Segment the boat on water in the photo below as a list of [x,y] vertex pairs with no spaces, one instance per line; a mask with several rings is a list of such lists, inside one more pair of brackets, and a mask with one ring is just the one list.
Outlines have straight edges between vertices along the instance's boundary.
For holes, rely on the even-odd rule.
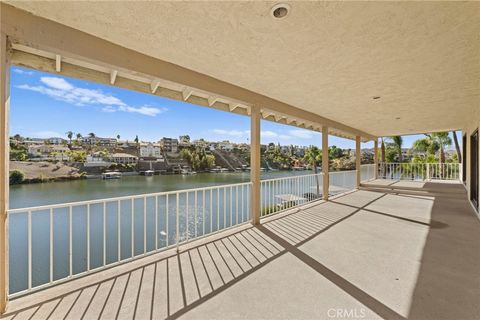
[[292,169],[295,171],[300,171],[305,170],[305,167],[299,166],[294,166]]
[[198,173],[189,169],[188,169],[185,168],[181,170],[181,174],[184,175],[194,175]]
[[120,172],[115,171],[113,172],[106,172],[102,174],[102,179],[106,180],[115,179],[120,179],[122,177],[122,173]]
[[144,172],[144,175],[147,176],[154,176],[155,172],[152,170],[148,170]]

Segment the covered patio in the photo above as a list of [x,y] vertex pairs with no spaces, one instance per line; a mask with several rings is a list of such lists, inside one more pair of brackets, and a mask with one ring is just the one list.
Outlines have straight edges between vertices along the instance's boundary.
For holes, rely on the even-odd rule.
[[[356,191],[269,218],[259,226],[246,225],[194,242],[177,252],[169,250],[111,269],[94,274],[11,301],[3,319],[89,319],[136,318],[140,319],[181,318],[189,319],[314,318],[345,317],[349,314],[368,319],[474,319],[480,312],[477,299],[480,294],[480,222],[474,214],[462,185],[455,183],[427,183],[424,190],[415,183],[402,183],[409,191],[401,187],[384,192],[365,190]],[[423,195],[410,195],[413,190]]]
[[[149,319],[168,318],[285,318],[475,319],[480,317],[480,223],[478,219],[480,95],[479,3],[346,3],[294,2],[287,4],[264,2],[209,3],[191,2],[125,2],[121,3],[8,1],[0,3],[0,151],[0,309],[2,319],[125,318]],[[246,116],[250,122],[250,182],[17,209],[9,208],[9,149],[10,65],[101,83]],[[329,135],[355,140],[355,170],[332,172],[328,161],[322,161],[321,173],[287,178],[261,180],[261,121],[274,122],[321,133],[322,159],[329,159]],[[427,163],[420,166],[379,162],[380,137],[457,130],[464,132],[461,163]],[[44,216],[45,222],[43,250],[45,275],[36,275],[32,217]],[[361,165],[361,143],[373,141],[374,163]],[[25,275],[10,291],[8,269],[19,266]],[[15,217],[23,219],[23,231],[10,234],[8,229]],[[19,249],[9,251],[13,234],[23,241]],[[67,231],[55,229],[55,219],[64,219]],[[79,233],[80,250],[72,244]]]

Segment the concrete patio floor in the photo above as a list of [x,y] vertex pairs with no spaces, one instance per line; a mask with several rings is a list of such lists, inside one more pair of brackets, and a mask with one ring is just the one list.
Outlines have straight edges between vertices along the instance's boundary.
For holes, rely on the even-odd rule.
[[402,183],[398,187],[379,192],[378,187],[363,186],[364,189],[304,208],[263,220],[261,226],[254,227],[247,225],[197,241],[181,248],[179,255],[173,250],[159,253],[13,300],[9,304],[7,312],[1,319],[152,319],[171,318],[198,319],[344,319],[350,318],[377,319],[480,319],[480,222],[468,201],[463,186],[459,184],[425,183]]

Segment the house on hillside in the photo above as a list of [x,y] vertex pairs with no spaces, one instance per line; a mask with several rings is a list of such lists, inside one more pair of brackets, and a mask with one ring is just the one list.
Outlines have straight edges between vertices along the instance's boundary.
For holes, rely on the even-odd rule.
[[179,144],[178,139],[172,138],[163,137],[159,142],[164,151],[170,153],[177,153]]
[[163,156],[161,150],[160,143],[155,143],[150,142],[146,143],[141,143],[140,146],[139,152],[140,158],[145,159],[149,158],[159,160],[160,158],[163,162]]
[[111,162],[121,164],[136,164],[138,161],[138,157],[135,156],[130,154],[124,153],[115,153],[111,154],[107,157],[110,163]]
[[35,160],[39,161],[48,160],[67,161],[71,158],[67,155],[70,150],[68,147],[61,145],[48,145],[42,144],[43,145],[33,144],[28,146],[27,152],[29,156]]
[[92,137],[91,137],[83,137],[82,140],[84,144],[89,145],[93,145],[112,146],[116,146],[117,143],[117,139],[113,138]]

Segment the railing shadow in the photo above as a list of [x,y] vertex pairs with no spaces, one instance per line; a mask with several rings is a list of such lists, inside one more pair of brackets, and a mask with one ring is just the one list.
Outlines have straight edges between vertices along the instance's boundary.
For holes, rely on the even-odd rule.
[[314,206],[308,209],[284,214],[270,218],[260,227],[245,227],[222,237],[218,236],[212,240],[180,251],[157,259],[152,259],[134,268],[128,268],[128,264],[117,267],[118,272],[113,276],[102,278],[103,272],[99,272],[92,282],[82,287],[76,287],[61,294],[42,299],[42,294],[38,295],[39,299],[19,309],[8,311],[1,319],[45,319],[72,318],[89,319],[104,318],[175,319],[229,288],[235,284],[286,253],[324,232],[358,212],[360,209],[343,210],[341,214],[325,211],[318,213]]

